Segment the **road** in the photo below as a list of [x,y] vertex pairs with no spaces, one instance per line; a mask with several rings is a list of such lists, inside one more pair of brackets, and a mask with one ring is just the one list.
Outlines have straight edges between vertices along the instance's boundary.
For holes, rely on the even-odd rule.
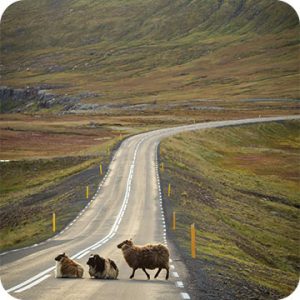
[[[161,203],[161,197],[157,165],[157,147],[161,139],[177,133],[185,131],[262,122],[266,122],[300,118],[299,116],[278,117],[236,120],[203,123],[158,130],[133,136],[125,140],[115,154],[108,171],[95,196],[77,218],[63,231],[45,242],[23,249],[1,254],[1,280],[4,287],[12,296],[18,299],[141,299],[190,299],[186,283],[188,272],[183,263],[176,260],[177,254],[173,247],[171,242],[166,239],[165,221]],[[120,242],[131,237],[135,243],[140,244],[155,242],[167,243],[171,250],[171,263],[170,278],[167,282],[164,278],[165,273],[164,269],[157,279],[153,279],[154,271],[150,271],[151,280],[147,280],[145,275],[141,270],[137,271],[134,279],[130,280],[131,270],[124,260],[121,251],[115,246]],[[114,260],[120,269],[119,280],[100,280],[90,279],[86,262],[91,253],[96,253]],[[84,266],[85,272],[83,279],[54,279],[54,257],[61,252],[65,252]]]

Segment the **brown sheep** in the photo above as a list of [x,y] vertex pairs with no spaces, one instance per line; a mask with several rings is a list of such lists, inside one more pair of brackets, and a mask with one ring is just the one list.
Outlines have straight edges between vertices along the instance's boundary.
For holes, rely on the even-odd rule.
[[150,275],[146,271],[147,268],[152,270],[158,268],[158,270],[154,277],[156,279],[162,269],[166,269],[167,273],[166,274],[166,281],[169,277],[169,251],[167,247],[161,244],[149,244],[142,246],[138,246],[133,244],[132,240],[126,240],[116,246],[121,249],[122,249],[123,255],[125,259],[128,264],[133,270],[132,275],[131,273],[130,280],[134,277],[135,272],[139,267],[144,271],[147,276],[148,280],[150,279]]
[[59,255],[55,258],[56,263],[55,276],[57,278],[61,277],[62,278],[82,278],[83,276],[84,270],[82,266],[78,263],[74,261],[69,258],[64,253]]

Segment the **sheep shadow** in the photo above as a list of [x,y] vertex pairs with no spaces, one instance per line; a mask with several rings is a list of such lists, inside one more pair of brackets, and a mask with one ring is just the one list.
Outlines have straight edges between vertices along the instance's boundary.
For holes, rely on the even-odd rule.
[[[123,282],[132,284],[137,282],[140,283],[145,283],[147,284],[156,283],[160,284],[171,283],[171,281],[162,279],[163,280],[157,279],[148,280],[146,279],[133,279],[125,278],[109,279],[91,278],[82,278],[85,279],[94,281],[105,282]],[[69,278],[70,279],[77,279],[75,278]],[[69,279],[67,278],[65,278],[65,279]]]
[[72,282],[78,280],[82,281],[83,280],[87,278],[82,277],[84,278],[76,278],[64,277],[60,277],[58,278],[54,277],[53,276],[54,280],[58,280],[60,282],[70,282],[68,281]]
[[107,285],[116,285],[116,289],[118,284],[125,284],[129,286],[134,285],[143,285],[148,286],[152,285],[161,286],[171,286],[175,284],[171,280],[159,279],[153,279],[147,280],[146,278],[144,279],[133,279],[127,278],[107,279],[102,279],[85,277],[81,278],[70,278],[64,277],[66,278],[54,278],[57,279],[61,282],[73,282],[79,279],[80,280],[87,280],[92,285],[99,283]]
[[143,279],[139,279],[119,278],[119,282],[120,281],[130,284],[140,283],[147,284],[153,284],[153,283],[161,285],[173,285],[174,283],[172,281],[163,279],[149,279],[151,280]]
[[74,280],[78,280],[87,279],[84,277],[55,277],[54,275],[54,279],[67,281],[68,280],[72,281]]

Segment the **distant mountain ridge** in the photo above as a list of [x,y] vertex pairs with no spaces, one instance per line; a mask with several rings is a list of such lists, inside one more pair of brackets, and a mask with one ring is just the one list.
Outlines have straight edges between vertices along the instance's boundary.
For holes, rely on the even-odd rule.
[[[256,86],[250,94],[240,85],[249,82],[249,73],[239,75],[235,65],[232,72],[224,74],[212,74],[211,70],[229,70],[233,65],[230,59],[238,59],[245,63],[247,68],[253,64],[249,57],[260,64],[272,59],[272,65],[257,71],[258,75],[263,71],[275,68],[276,59],[281,57],[284,65],[277,68],[285,74],[290,71],[292,77],[299,71],[289,65],[295,65],[296,53],[299,48],[299,21],[295,12],[285,3],[272,0],[210,0],[132,0],[128,1],[116,0],[107,1],[77,0],[24,0],[15,4],[4,13],[1,25],[1,64],[3,84],[10,87],[24,88],[28,86],[33,87],[43,84],[64,86],[57,91],[62,94],[78,94],[83,89],[106,96],[91,101],[124,101],[143,98],[147,102],[155,96],[164,100],[174,99],[175,90],[180,99],[185,95],[192,99],[204,87],[208,94],[224,85],[219,92],[212,96],[231,94],[232,86],[238,87],[238,91],[246,96],[265,96]],[[298,94],[292,91],[286,96],[284,90],[282,96],[297,98]],[[282,54],[275,51],[284,48]],[[287,59],[283,58],[283,54],[290,55]],[[271,86],[266,89],[272,94]],[[294,82],[295,78],[288,78]],[[274,84],[273,80],[268,85]]]
[[[147,0],[123,1],[82,1],[78,0],[38,1],[25,1],[15,4],[3,18],[1,50],[5,52],[6,49],[17,50],[19,46],[27,46],[31,49],[42,49],[46,47],[75,47],[95,44],[104,41],[112,42],[129,41],[144,41],[140,44],[148,44],[149,40],[162,41],[182,38],[197,32],[204,35],[227,34],[237,34],[256,33],[260,34],[278,32],[295,27],[298,23],[297,17],[292,9],[288,9],[287,5],[281,2],[272,0],[249,1],[245,0],[234,0],[230,1],[220,0],[202,1],[180,0],[161,0],[151,1]],[[22,9],[22,18],[17,21],[13,20],[15,16],[20,14]],[[77,35],[82,33],[82,37]]]

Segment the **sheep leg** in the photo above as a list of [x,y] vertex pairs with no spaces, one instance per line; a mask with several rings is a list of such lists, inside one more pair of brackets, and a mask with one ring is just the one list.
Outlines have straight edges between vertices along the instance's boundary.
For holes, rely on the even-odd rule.
[[168,280],[169,276],[169,270],[170,269],[166,268],[167,273],[166,274],[166,280]]
[[137,268],[134,268],[132,273],[130,277],[131,280],[134,276],[136,269]]
[[159,274],[162,269],[163,268],[159,268],[157,272],[154,277],[155,278],[157,278]]
[[150,275],[147,273],[145,268],[142,268],[142,269],[145,273],[147,275],[148,281],[150,279]]
[[130,277],[131,280],[134,276],[136,269],[137,268],[134,268],[132,273]]

